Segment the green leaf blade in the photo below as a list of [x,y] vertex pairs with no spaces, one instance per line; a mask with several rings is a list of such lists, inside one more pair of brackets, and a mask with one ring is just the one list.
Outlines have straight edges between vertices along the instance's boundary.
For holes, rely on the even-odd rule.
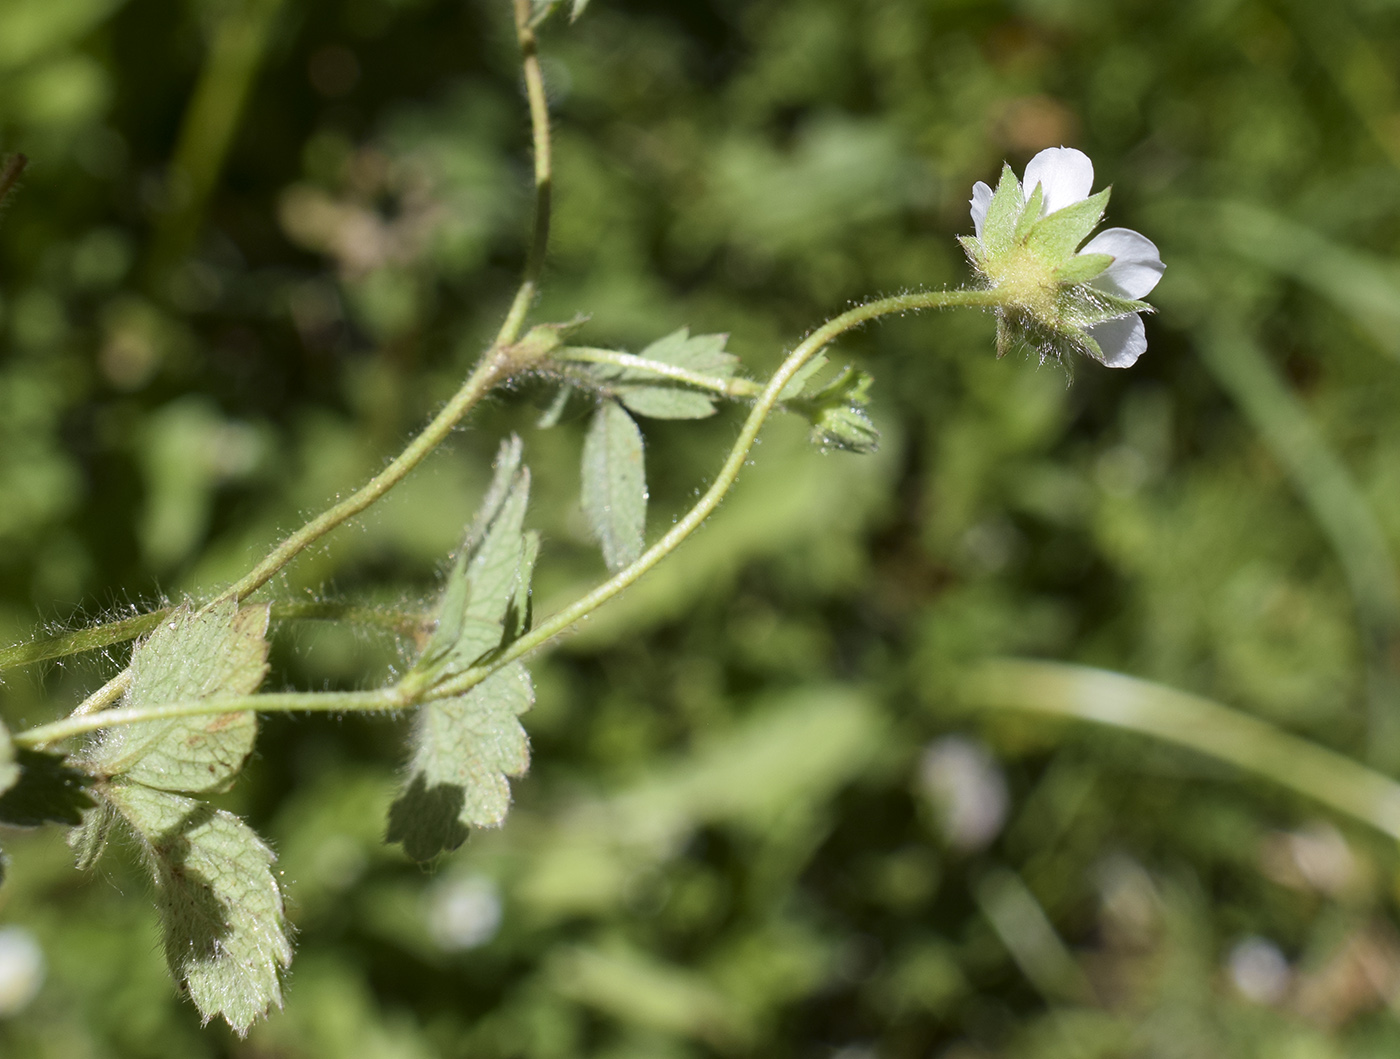
[[[228,600],[196,613],[187,603],[168,617],[133,653],[131,684],[122,703],[128,707],[153,707],[200,699],[253,694],[261,684],[268,669],[266,632],[271,611],[267,604],[241,607]],[[224,789],[241,768],[256,739],[257,717],[251,710],[153,722],[110,728],[86,754],[86,765],[94,774],[127,779],[159,789],[200,793]]]
[[107,794],[140,838],[157,886],[157,905],[163,928],[163,947],[172,974],[198,1008],[205,1022],[220,1016],[240,1035],[282,1001],[281,979],[292,957],[281,893],[271,869],[276,857],[242,819],[197,800],[137,784],[118,783],[109,786]]
[[511,801],[508,777],[522,775],[529,765],[529,743],[518,718],[534,704],[533,686],[525,667],[517,662],[500,670],[464,695],[426,703],[418,712],[408,783],[390,810],[388,841],[402,843],[407,855],[422,862],[461,845],[472,827],[493,827],[503,822]]
[[582,502],[585,513],[600,544],[607,567],[614,571],[626,566],[640,556],[643,548],[647,498],[645,478],[643,438],[633,419],[616,401],[604,400],[593,419],[584,442],[582,476]]

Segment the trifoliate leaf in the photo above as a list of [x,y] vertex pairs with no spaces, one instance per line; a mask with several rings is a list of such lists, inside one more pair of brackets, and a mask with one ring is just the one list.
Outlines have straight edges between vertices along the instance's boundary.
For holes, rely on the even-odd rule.
[[81,822],[85,811],[94,804],[84,789],[91,780],[86,774],[68,766],[64,758],[59,755],[24,749],[13,749],[13,767],[18,770],[18,778],[0,797],[0,823],[21,827],[35,827],[51,822],[75,825]]
[[504,642],[508,614],[515,612],[514,627],[519,628],[519,617],[527,608],[529,582],[522,583],[521,569],[526,547],[522,532],[530,485],[529,470],[521,465],[522,447],[519,438],[513,436],[503,443],[497,457],[495,476],[451,572],[439,607],[438,622],[421,662],[440,676],[463,670]]
[[1099,253],[1080,253],[1072,256],[1055,271],[1055,280],[1062,285],[1071,285],[1088,281],[1103,273],[1112,263],[1114,259],[1112,255]]
[[606,565],[611,570],[619,570],[640,556],[643,546],[647,497],[642,436],[631,416],[615,401],[604,400],[595,414],[584,442],[582,470],[582,507],[600,543]]
[[528,739],[517,718],[533,705],[533,690],[529,674],[520,663],[507,666],[461,696],[428,702],[420,708],[413,736],[413,755],[406,787],[389,811],[388,841],[402,843],[407,854],[415,860],[429,860],[441,852],[457,848],[466,839],[470,827],[496,826],[505,818],[511,795],[506,777],[523,774],[529,763]]
[[8,728],[0,721],[0,794],[8,790],[19,782],[21,770],[16,758],[16,749],[13,744]]
[[982,241],[988,251],[994,254],[1009,248],[1015,241],[1016,224],[1026,205],[1021,187],[1009,165],[1004,164],[1001,176],[987,211],[982,230]]
[[1100,221],[1109,199],[1110,189],[1104,190],[1083,200],[1057,210],[1034,223],[1026,237],[1026,247],[1044,261],[1054,263],[1064,260],[1084,241]]
[[[226,600],[197,613],[187,604],[177,609],[133,652],[131,683],[122,704],[129,707],[153,707],[208,698],[252,694],[260,686],[267,670],[267,628],[270,610],[266,604],[240,607],[232,600]],[[115,727],[106,731],[85,757],[90,771],[99,776],[124,778],[168,791],[207,792],[226,788],[252,749],[256,735],[256,715],[250,710],[210,716],[196,716]]]
[[206,1022],[218,1015],[241,1035],[274,1005],[281,1006],[281,976],[290,963],[292,952],[286,931],[282,896],[271,870],[275,855],[240,818],[194,799],[122,781],[109,784],[106,794],[139,836],[155,881],[166,958],[175,979],[190,996]]

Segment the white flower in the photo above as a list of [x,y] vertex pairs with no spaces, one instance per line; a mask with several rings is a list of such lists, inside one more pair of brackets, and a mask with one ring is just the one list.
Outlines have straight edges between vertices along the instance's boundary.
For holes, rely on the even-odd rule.
[[990,286],[1006,291],[1007,301],[1000,309],[999,348],[1003,353],[1011,337],[1021,337],[1040,349],[1043,356],[1060,356],[1066,347],[1079,349],[1111,367],[1130,367],[1147,348],[1140,300],[1155,287],[1165,268],[1155,244],[1139,233],[1125,228],[1109,228],[1078,246],[1098,223],[1109,192],[1091,196],[1094,169],[1089,157],[1074,148],[1045,149],[1031,160],[1020,183],[1006,167],[996,191],[980,180],[974,186],[970,204],[976,237],[962,240],[976,268]]

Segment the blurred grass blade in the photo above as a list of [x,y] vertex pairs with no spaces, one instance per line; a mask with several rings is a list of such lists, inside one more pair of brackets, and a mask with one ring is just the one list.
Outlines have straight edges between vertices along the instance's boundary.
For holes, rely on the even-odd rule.
[[1362,326],[1382,351],[1400,360],[1400,271],[1392,261],[1345,246],[1304,225],[1253,204],[1227,201],[1218,207],[1220,244],[1261,266],[1293,278],[1317,292]]
[[1246,770],[1400,839],[1400,784],[1344,756],[1279,729],[1259,719],[1209,700],[1146,681],[1090,667],[1015,659],[998,659],[981,664],[961,684],[962,701],[978,707],[1015,709],[1109,725],[1168,741]]
[[222,170],[265,53],[275,20],[284,0],[235,0],[215,30],[210,50],[182,120],[180,132],[169,169],[167,193],[170,199],[154,239],[151,276],[160,283],[166,270],[176,265],[196,238],[204,208]]
[[1047,1000],[1076,1003],[1091,1003],[1094,998],[1090,982],[1070,951],[1058,934],[1040,904],[1015,872],[1002,868],[989,873],[976,884],[975,897],[979,907],[1028,980]]
[[1347,579],[1367,650],[1371,705],[1371,732],[1377,753],[1386,760],[1395,752],[1400,726],[1400,704],[1388,660],[1400,631],[1400,577],[1379,521],[1350,472],[1315,423],[1306,405],[1292,392],[1254,339],[1231,325],[1220,325],[1199,335],[1198,348],[1209,369],[1259,431],[1329,541]]

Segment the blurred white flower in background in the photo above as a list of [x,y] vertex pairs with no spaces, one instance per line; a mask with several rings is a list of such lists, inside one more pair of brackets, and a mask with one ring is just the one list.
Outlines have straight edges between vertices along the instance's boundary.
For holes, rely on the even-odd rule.
[[1285,997],[1292,980],[1292,971],[1287,959],[1277,945],[1267,939],[1251,936],[1241,940],[1231,949],[1227,962],[1230,978],[1241,995],[1255,1003],[1271,1005],[1279,1002]]
[[503,909],[499,889],[493,880],[481,875],[469,875],[444,878],[431,885],[425,893],[425,916],[427,929],[434,942],[447,951],[463,951],[486,945],[497,935],[502,921]]
[[20,926],[10,926],[0,929],[0,1017],[14,1015],[26,1008],[36,997],[45,979],[46,967],[43,952],[37,940],[29,930]]
[[922,756],[919,777],[921,787],[933,806],[946,840],[952,848],[974,852],[988,845],[999,833],[1004,825],[1009,805],[1008,789],[1002,770],[981,742],[954,734],[930,743]]

